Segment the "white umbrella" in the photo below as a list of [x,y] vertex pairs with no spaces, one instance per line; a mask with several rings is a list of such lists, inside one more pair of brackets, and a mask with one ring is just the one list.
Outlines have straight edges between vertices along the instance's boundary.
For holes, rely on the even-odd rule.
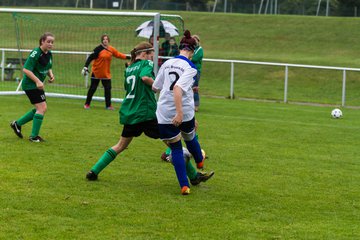
[[[138,37],[150,38],[153,34],[154,30],[154,24],[153,20],[150,20],[143,23],[135,30]],[[179,35],[178,30],[173,24],[168,21],[165,20],[161,20],[160,23],[160,29],[159,33],[160,37],[164,37],[166,32],[167,33],[168,33],[171,37]]]

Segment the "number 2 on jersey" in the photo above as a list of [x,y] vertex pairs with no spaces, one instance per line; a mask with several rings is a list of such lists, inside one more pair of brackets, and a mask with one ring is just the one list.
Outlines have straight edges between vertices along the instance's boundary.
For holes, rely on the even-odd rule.
[[173,71],[174,72],[169,72],[169,76],[174,75],[175,77],[175,81],[171,84],[170,89],[172,91],[174,87],[174,86],[179,79],[180,77],[178,73]]
[[134,75],[130,75],[132,76],[128,76],[126,79],[126,83],[129,85],[131,85],[131,89],[126,97],[127,99],[131,99],[135,97],[134,91],[136,79],[136,76]]

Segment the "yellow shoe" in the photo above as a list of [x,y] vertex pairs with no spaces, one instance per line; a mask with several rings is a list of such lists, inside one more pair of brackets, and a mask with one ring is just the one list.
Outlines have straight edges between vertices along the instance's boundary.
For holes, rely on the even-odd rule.
[[181,193],[182,195],[186,195],[190,194],[190,188],[187,186],[183,186],[181,189]]

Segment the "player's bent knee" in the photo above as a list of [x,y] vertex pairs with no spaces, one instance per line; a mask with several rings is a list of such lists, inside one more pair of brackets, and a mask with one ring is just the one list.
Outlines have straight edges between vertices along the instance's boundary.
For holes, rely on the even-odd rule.
[[112,147],[113,150],[119,154],[127,148],[130,143],[132,139],[132,138],[129,139],[125,138],[121,138],[117,144],[113,146]]
[[118,144],[115,145],[111,147],[117,154],[119,154],[126,149],[127,148],[125,148],[122,146]]
[[45,102],[43,102],[35,105],[36,111],[36,113],[43,115],[44,115],[47,110],[47,106]]
[[170,143],[170,147],[172,150],[173,151],[176,149],[182,149],[182,147],[181,140],[178,141]]
[[168,140],[163,140],[165,144],[169,145],[168,146],[173,143],[175,143],[181,140],[181,136],[179,133],[177,136],[172,139]]
[[194,138],[196,134],[194,129],[193,131],[189,133],[181,132],[182,138],[183,136],[184,141],[190,141],[194,139]]

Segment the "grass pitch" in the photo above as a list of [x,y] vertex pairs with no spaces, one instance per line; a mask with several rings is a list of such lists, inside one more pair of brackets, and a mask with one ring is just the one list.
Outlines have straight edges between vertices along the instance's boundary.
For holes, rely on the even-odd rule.
[[[48,98],[48,108],[40,135],[48,141],[40,145],[16,138],[9,125],[10,121],[17,118],[32,107],[25,96],[0,96],[0,115],[0,177],[0,239],[358,239],[360,235],[359,185],[360,181],[359,139],[360,111],[355,109],[343,109],[344,119],[331,119],[330,114],[332,108],[219,99],[203,98],[200,112],[196,116],[200,123],[199,133],[200,141],[209,158],[205,167],[216,172],[213,178],[204,184],[192,188],[191,196],[182,196],[172,166],[160,160],[160,155],[164,148],[163,143],[142,136],[134,140],[130,147],[101,173],[97,182],[85,181],[85,174],[107,148],[116,143],[121,132],[117,111],[104,111],[104,103],[96,102],[90,111],[82,110],[82,101]],[[23,127],[24,136],[29,136],[31,129],[31,123]]]

